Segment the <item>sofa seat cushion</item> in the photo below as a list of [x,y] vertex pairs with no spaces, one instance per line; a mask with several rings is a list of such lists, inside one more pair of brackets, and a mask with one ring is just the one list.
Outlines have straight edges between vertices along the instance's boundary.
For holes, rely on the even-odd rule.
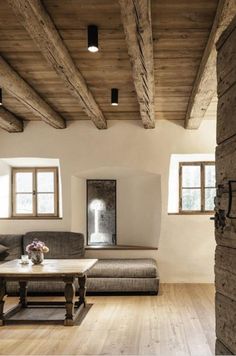
[[93,278],[91,277],[87,279],[87,291],[93,293],[134,293],[132,292],[139,293],[150,293],[157,294],[159,290],[159,278]]
[[25,251],[27,245],[31,243],[35,238],[45,243],[49,250],[45,257],[48,259],[75,259],[84,257],[84,239],[83,234],[78,233],[55,231],[39,231],[35,232],[27,232],[23,238],[23,246]]
[[155,259],[99,259],[95,266],[88,272],[88,277],[99,278],[154,278],[158,277],[157,265]]

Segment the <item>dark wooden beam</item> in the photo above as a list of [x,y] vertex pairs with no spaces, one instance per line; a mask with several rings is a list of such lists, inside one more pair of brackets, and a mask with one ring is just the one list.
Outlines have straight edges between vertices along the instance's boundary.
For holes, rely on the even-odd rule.
[[119,0],[121,11],[121,16],[128,48],[128,52],[133,72],[133,78],[139,104],[141,117],[145,128],[155,128],[154,93],[154,75],[153,52],[152,27],[151,20],[151,4],[150,0]]
[[61,129],[66,127],[64,119],[47,104],[38,94],[14,69],[0,56],[0,86],[15,97],[22,103],[30,109],[35,115],[39,117],[48,124],[55,128]]
[[73,61],[52,20],[46,11],[40,0],[8,0],[8,2],[12,8],[20,22],[26,29],[48,62],[55,70],[71,93],[78,99],[81,106],[88,116],[100,130],[107,128],[107,124],[102,112],[96,102],[83,77]]
[[0,128],[5,130],[11,133],[16,132],[22,132],[23,130],[23,121],[18,118],[12,113],[2,106],[0,106]]
[[213,97],[217,95],[216,63],[217,54],[215,45],[221,34],[227,27],[236,14],[236,0],[219,0],[217,11],[210,35],[201,62],[193,88],[189,101],[185,121],[185,129],[198,129],[204,117],[206,111]]

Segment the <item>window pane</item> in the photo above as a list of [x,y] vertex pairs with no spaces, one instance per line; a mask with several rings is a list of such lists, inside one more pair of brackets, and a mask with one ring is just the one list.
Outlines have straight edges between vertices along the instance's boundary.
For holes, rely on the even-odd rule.
[[205,187],[215,187],[215,166],[213,165],[206,165],[205,168]]
[[214,188],[207,188],[209,189],[205,189],[205,210],[214,210],[214,198],[216,195],[216,189]]
[[54,192],[54,172],[38,172],[37,175],[37,191],[40,192]]
[[15,176],[16,178],[16,188],[15,186],[16,192],[32,192],[33,188],[33,173],[31,172],[17,172]]
[[16,213],[19,214],[32,214],[33,212],[33,198],[32,194],[17,194],[16,197]]
[[37,197],[37,202],[38,214],[54,214],[54,194],[38,194]]
[[192,210],[196,211],[201,210],[201,193],[200,189],[182,189],[182,210],[190,211]]
[[182,166],[182,187],[200,187],[200,179],[201,173],[200,166]]

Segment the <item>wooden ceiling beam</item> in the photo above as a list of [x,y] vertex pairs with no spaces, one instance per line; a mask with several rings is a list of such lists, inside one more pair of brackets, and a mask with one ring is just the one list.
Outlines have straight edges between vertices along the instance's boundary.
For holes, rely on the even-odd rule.
[[236,14],[236,0],[219,0],[217,10],[212,28],[201,62],[195,81],[189,101],[185,119],[185,129],[198,129],[203,119],[207,109],[210,104],[213,97],[217,95],[216,63],[217,54],[215,45],[221,34],[227,27]]
[[88,116],[100,130],[107,128],[107,123],[102,112],[97,104],[82,75],[72,59],[67,48],[61,38],[52,20],[40,0],[8,0],[8,2],[21,23],[35,42],[43,55],[64,82],[66,86],[70,91],[79,101],[79,103]]
[[35,115],[39,117],[48,124],[57,129],[62,129],[66,127],[65,120],[46,103],[37,93],[12,67],[0,56],[0,86],[3,88],[31,110]]
[[132,68],[134,84],[140,108],[140,112],[144,127],[148,129],[155,127],[154,93],[154,77],[153,44],[152,35],[151,12],[151,4],[150,0],[119,0],[121,11],[121,16],[128,48],[128,52]]
[[2,106],[0,106],[0,128],[7,131],[11,133],[20,132],[24,131],[23,130],[23,121],[18,118],[12,113]]

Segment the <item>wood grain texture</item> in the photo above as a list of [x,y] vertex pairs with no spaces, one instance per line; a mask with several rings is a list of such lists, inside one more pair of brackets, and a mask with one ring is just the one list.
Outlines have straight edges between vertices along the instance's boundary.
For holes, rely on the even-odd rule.
[[217,96],[214,96],[211,101],[204,115],[204,120],[216,120],[217,116],[217,108],[218,100]]
[[236,236],[235,227],[235,223],[228,221],[227,223],[226,221],[226,226],[223,230],[223,232],[218,229],[215,233],[216,241],[218,245],[232,248],[236,248],[236,240],[235,242]]
[[47,104],[27,82],[22,78],[20,76],[0,55],[0,84],[2,88],[3,88],[16,98],[27,107],[31,111],[42,120],[55,128],[65,128],[65,123],[64,119]]
[[101,246],[95,245],[86,245],[85,248],[87,250],[158,250],[158,247],[144,246],[126,245]]
[[[163,284],[159,296],[111,296],[87,297],[87,303],[91,308],[81,324],[70,329],[59,325],[33,325],[7,326],[0,329],[1,353],[5,355],[15,354],[22,355],[30,355],[36,352],[40,355],[127,355],[160,355],[164,356],[193,355],[212,356],[214,352],[215,337],[214,328],[214,286],[205,284]],[[6,309],[13,305],[16,299],[8,297],[6,301]],[[51,300],[58,299],[52,296]]]
[[87,114],[99,129],[105,129],[107,126],[106,121],[100,109],[88,87],[82,75],[79,70],[75,65],[57,30],[48,14],[45,10],[40,0],[9,0],[8,2],[20,21],[26,29],[46,59],[52,66],[63,81],[72,94],[78,98],[80,105]]
[[[231,248],[227,247],[223,247],[218,245],[216,248],[216,252],[215,257],[216,261],[216,265],[218,269],[224,270],[236,276],[236,249]],[[236,300],[236,293],[234,294],[233,292],[232,297],[232,298]],[[236,285],[232,285],[232,288],[235,288],[236,291]]]
[[216,43],[222,33],[227,27],[236,14],[236,0],[219,0],[217,11],[212,29],[200,65],[193,88],[189,102],[185,120],[185,128],[190,129],[198,129],[206,111],[213,97],[216,93],[217,84],[216,73],[216,60],[217,54],[215,46]]
[[154,95],[154,74],[153,51],[152,29],[151,14],[151,4],[150,0],[118,0],[121,8],[121,15],[131,64],[133,73],[133,78],[139,104],[140,108],[140,114],[143,122],[144,128],[150,129],[155,127]]
[[[224,210],[226,215],[228,210],[229,200],[229,191],[228,180],[235,180],[236,174],[235,159],[236,161],[236,138],[235,136],[216,147],[216,183],[218,187],[217,193],[216,206],[216,211]],[[236,248],[236,220],[227,218],[225,222],[225,227],[222,229],[218,227],[215,231],[216,243],[222,246],[227,246],[232,248]],[[236,214],[236,199],[235,192],[233,194],[232,214]]]
[[232,137],[236,134],[236,126],[234,118],[236,114],[236,69],[235,71],[236,63],[236,16],[234,20],[230,26],[230,31],[226,29],[226,32],[223,36],[224,41],[220,39],[218,47],[218,55],[217,68],[219,88],[218,89],[219,97],[217,117],[217,143],[220,144],[225,141]]
[[13,114],[5,108],[2,106],[0,106],[0,128],[5,130],[9,132],[22,132],[23,130],[23,121],[18,118]]
[[236,31],[234,30],[236,26],[236,15],[234,19],[231,23],[229,27],[223,34],[218,42],[217,47],[218,52],[217,61],[217,71],[218,89],[217,87],[218,96],[220,97],[225,94],[231,86],[235,84],[236,72],[236,51],[235,46],[231,45],[236,42]]
[[[215,256],[215,275],[216,297],[216,334],[217,338],[216,347],[216,354],[236,354],[236,335],[235,331],[236,309],[236,226],[236,220],[230,216],[235,216],[236,210],[236,193],[233,188],[232,195],[231,210],[229,216],[229,180],[236,180],[236,166],[235,161],[236,149],[235,102],[235,94],[236,72],[231,68],[235,63],[234,53],[236,46],[235,38],[236,28],[236,21],[233,21],[229,27],[221,37],[217,45],[218,52],[217,69],[217,77],[219,85],[219,98],[217,114],[217,140],[218,146],[216,150],[216,176],[217,184],[216,211],[215,234],[217,245]],[[228,76],[229,72],[231,77],[228,82]],[[229,60],[225,58],[229,55]],[[225,59],[225,63],[223,65],[223,59]],[[234,5],[233,0],[230,4]]]
[[[236,115],[236,74],[234,78],[235,81],[233,85],[224,93],[224,95],[219,98],[218,104],[217,117],[218,117],[217,124],[217,143],[219,144],[223,142],[236,134],[236,120],[232,120]],[[235,64],[236,66],[236,62],[235,60]]]
[[[228,180],[235,180],[236,174],[236,168],[234,164],[234,163],[236,159],[236,137],[234,136],[219,145],[216,149],[216,183],[217,185],[227,183]],[[233,119],[235,118],[231,117],[231,121],[235,120]],[[234,123],[232,123],[233,128],[234,127]]]
[[228,350],[221,341],[217,339],[216,342],[215,351],[215,355],[233,355],[233,353]]
[[236,277],[235,273],[233,273],[227,270],[227,264],[222,270],[218,265],[215,269],[216,274],[215,283],[217,291],[222,294],[234,300],[236,300]]
[[219,340],[222,341],[225,346],[234,354],[236,353],[236,344],[235,331],[236,309],[236,301],[235,301],[222,294],[218,293],[216,295],[216,335]]
[[40,277],[44,278],[49,277],[66,276],[68,275],[81,276],[91,268],[94,266],[97,261],[96,259],[60,259],[61,260],[53,259],[45,259],[43,264],[38,265],[34,265],[30,262],[29,264],[25,265],[21,264],[19,260],[13,260],[5,263],[1,265],[0,273],[0,277],[15,277],[19,279],[20,276],[25,277]]
[[[48,0],[43,2],[44,7],[54,24],[75,65],[80,71],[96,101],[107,120],[138,120],[142,124],[137,97],[133,81],[132,70],[128,54],[126,41],[121,19],[119,0]],[[189,99],[204,49],[206,45],[215,15],[218,0],[207,1],[203,0],[156,0],[151,2],[153,45],[155,89],[155,119],[184,120]],[[7,61],[30,86],[56,111],[67,120],[88,120],[88,116],[83,110],[77,98],[70,93],[61,78],[47,61],[38,47],[14,13],[7,1],[2,1],[0,15],[0,52]],[[22,120],[37,120],[41,119],[10,94],[5,93],[3,98],[4,106]],[[92,23],[97,24],[99,29],[99,52],[93,54],[87,51],[87,25]],[[110,106],[110,89],[116,86],[119,90],[119,107]]]

